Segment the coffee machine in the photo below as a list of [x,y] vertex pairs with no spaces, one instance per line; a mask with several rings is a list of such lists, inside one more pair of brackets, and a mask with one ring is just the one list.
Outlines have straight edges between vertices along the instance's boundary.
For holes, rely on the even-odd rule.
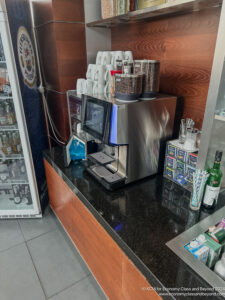
[[177,97],[160,94],[155,99],[146,101],[124,102],[120,102],[113,98],[109,99],[84,95],[82,101],[82,130],[90,135],[95,141],[97,145],[95,152],[87,156],[89,163],[87,171],[107,189],[112,190],[122,186],[154,174],[158,173],[160,166],[160,162],[163,163],[165,145],[167,140],[172,139],[177,101]]

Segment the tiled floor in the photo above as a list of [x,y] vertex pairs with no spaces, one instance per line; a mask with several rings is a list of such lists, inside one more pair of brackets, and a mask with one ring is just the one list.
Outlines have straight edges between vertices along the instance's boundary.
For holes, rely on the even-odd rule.
[[67,236],[64,232],[51,211],[47,209],[43,219],[35,220],[0,220],[0,300],[44,300],[48,299],[55,300],[106,300],[105,296],[78,253]]

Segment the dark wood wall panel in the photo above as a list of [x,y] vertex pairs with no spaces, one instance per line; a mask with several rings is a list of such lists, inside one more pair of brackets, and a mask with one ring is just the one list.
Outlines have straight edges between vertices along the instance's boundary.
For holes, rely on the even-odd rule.
[[132,50],[135,58],[140,59],[144,58],[151,59],[157,59],[161,61],[161,72],[160,91],[164,93],[175,94],[184,98],[184,110],[183,117],[191,117],[197,122],[196,126],[201,126],[203,120],[213,59],[218,28],[220,8],[214,8],[209,10],[157,20],[149,22],[144,22],[128,25],[120,25],[112,29],[112,50]]
[[56,90],[59,88],[60,84],[60,79],[58,75],[58,59],[56,45],[54,26],[54,23],[43,26],[39,27],[41,28],[36,29],[37,34],[39,51],[41,67],[42,74],[43,76],[44,86],[50,89],[54,89]]
[[75,87],[75,81],[77,76],[85,77],[86,69],[86,55],[85,28],[83,24],[55,23],[50,23],[36,29],[38,37],[38,41],[40,52],[44,82],[46,87],[52,89],[62,92],[64,92]]
[[74,87],[76,83],[75,80],[75,76],[79,75],[82,78],[86,76],[87,65],[86,54],[85,26],[86,25],[82,24],[55,23],[55,34],[56,44],[58,59],[58,69],[60,81],[60,91],[66,91]]
[[84,5],[83,0],[33,0],[34,16],[39,48],[44,85],[47,90],[47,100],[49,104],[51,115],[60,134],[60,138],[66,141],[69,136],[69,131],[68,112],[66,100],[66,90],[75,89],[77,78],[84,78],[86,73],[87,66],[86,59],[86,42],[85,35],[84,12]]
[[84,5],[82,0],[32,0],[34,11],[35,26],[39,26],[44,24],[48,22],[58,21],[73,22],[84,22]]
[[46,90],[46,97],[49,108],[50,114],[52,118],[56,128],[59,133],[58,136],[60,139],[66,141],[66,140],[69,135],[69,124],[68,115],[67,102],[67,98],[66,94],[61,94],[58,92],[50,90]]
[[54,19],[53,14],[52,4],[52,0],[42,0],[44,1],[38,0],[32,0],[33,10],[34,14],[34,18],[35,26],[39,26],[51,21]]
[[54,20],[58,20],[63,21],[61,20],[72,22],[84,22],[84,7],[83,0],[52,0],[53,2],[54,14],[53,12],[54,18]]

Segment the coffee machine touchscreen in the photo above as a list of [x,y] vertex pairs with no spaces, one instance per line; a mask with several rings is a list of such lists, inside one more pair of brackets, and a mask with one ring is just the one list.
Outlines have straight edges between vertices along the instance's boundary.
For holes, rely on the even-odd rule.
[[85,96],[83,100],[83,106],[82,104],[83,109],[82,118],[82,129],[88,133],[93,137],[102,141],[108,142],[108,129],[110,125],[111,111],[112,103],[98,99],[89,96]]
[[103,134],[104,116],[104,107],[100,105],[90,102],[87,103],[86,112],[86,126],[90,128],[92,130],[100,134],[101,135]]

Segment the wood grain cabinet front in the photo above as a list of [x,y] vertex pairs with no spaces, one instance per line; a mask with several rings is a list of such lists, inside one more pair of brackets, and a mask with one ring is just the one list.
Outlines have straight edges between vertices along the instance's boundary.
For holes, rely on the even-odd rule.
[[122,272],[122,299],[129,300],[158,300],[162,299],[152,287],[149,283],[135,266],[126,256],[123,257]]
[[117,300],[160,299],[156,292],[144,292],[142,288],[150,286],[142,274],[136,268],[132,263],[125,255],[121,249],[98,222],[85,206],[66,184],[62,179],[46,160],[44,160],[50,203],[52,208],[64,227],[70,237],[74,243],[96,279],[110,300]]

